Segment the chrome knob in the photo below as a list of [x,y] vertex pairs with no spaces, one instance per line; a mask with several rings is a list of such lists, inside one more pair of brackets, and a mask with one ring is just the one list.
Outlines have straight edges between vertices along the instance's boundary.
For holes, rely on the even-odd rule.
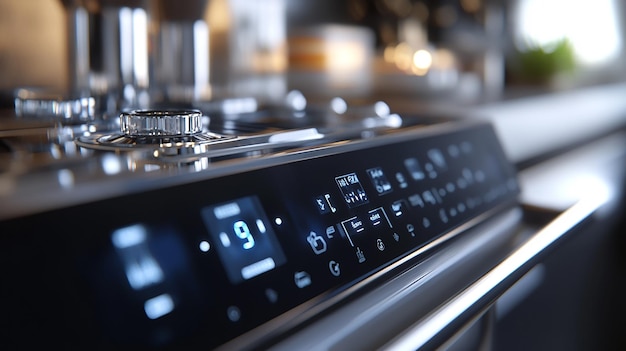
[[197,110],[133,110],[135,111],[125,112],[120,114],[120,119],[121,131],[128,136],[183,136],[195,134],[202,132],[202,113]]

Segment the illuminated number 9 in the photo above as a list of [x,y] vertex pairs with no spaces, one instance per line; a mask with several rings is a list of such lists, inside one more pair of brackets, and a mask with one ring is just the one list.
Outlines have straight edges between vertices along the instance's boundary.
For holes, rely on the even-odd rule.
[[235,222],[233,226],[235,233],[238,237],[248,241],[243,244],[243,249],[250,249],[254,247],[255,243],[254,239],[246,223],[245,222],[240,220],[240,221]]

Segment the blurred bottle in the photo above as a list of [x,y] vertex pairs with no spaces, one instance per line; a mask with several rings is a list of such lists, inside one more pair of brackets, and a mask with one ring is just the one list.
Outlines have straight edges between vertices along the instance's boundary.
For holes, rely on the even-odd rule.
[[172,0],[62,0],[67,16],[71,95],[96,97],[100,111],[115,113],[126,108],[143,108],[157,104],[183,104],[236,97],[250,97],[269,102],[282,101],[286,94],[285,70],[287,65],[286,52],[286,13],[284,0],[261,0],[252,2],[243,0],[203,0],[184,2]]
[[208,15],[208,22],[210,30],[210,76],[213,98],[244,97],[252,97],[261,101],[274,102],[283,100],[287,90],[285,76],[287,65],[286,26],[286,8],[284,0],[260,0],[256,1],[240,0],[213,0],[209,2]]
[[83,97],[90,96],[96,99],[99,113],[115,113],[120,109],[126,107],[146,107],[149,103],[149,29],[148,0],[61,0],[67,14],[68,60],[70,80],[70,95]]
[[155,89],[151,90],[156,100],[168,103],[192,103],[243,97],[267,101],[282,101],[286,93],[286,87],[284,74],[286,69],[286,48],[285,9],[284,0],[264,0],[256,1],[234,0],[205,0],[183,3],[173,0],[156,0],[152,13],[155,19]]
[[153,75],[155,80],[151,91],[154,102],[171,103],[189,103],[193,101],[211,99],[210,72],[209,25],[206,20],[207,0],[181,2],[172,0],[154,0],[151,13],[154,20],[152,29],[155,47],[153,52],[154,70]]

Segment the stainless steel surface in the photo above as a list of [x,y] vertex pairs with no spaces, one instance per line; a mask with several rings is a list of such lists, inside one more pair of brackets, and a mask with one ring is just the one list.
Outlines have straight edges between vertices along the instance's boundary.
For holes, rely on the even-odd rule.
[[[42,211],[106,197],[179,182],[193,181],[194,177],[203,177],[203,171],[215,176],[237,169],[273,163],[273,155],[288,155],[287,159],[301,158],[303,154],[323,153],[331,146],[342,152],[352,150],[365,142],[376,144],[390,138],[411,138],[413,129],[434,130],[452,127],[451,121],[427,116],[404,119],[395,114],[379,117],[352,118],[345,120],[333,114],[309,115],[297,113],[297,118],[290,114],[286,117],[272,116],[269,122],[245,121],[246,115],[225,116],[213,119],[207,127],[203,116],[203,129],[201,133],[179,136],[129,136],[123,133],[113,121],[105,121],[101,124],[83,124],[70,128],[44,124],[37,129],[27,128],[26,120],[14,125],[7,125],[2,134],[9,151],[0,156],[4,158],[6,167],[0,177],[0,218],[6,218],[34,211]],[[259,113],[255,112],[247,117],[259,118]],[[397,135],[385,135],[395,130]],[[40,145],[34,149],[35,141]]]
[[590,197],[584,199],[564,212],[534,235],[496,266],[471,285],[460,292],[444,304],[410,327],[383,347],[386,350],[429,349],[437,346],[452,336],[464,325],[481,315],[509,288],[524,274],[530,270],[548,250],[566,235],[573,233],[574,229],[597,211],[601,206],[606,204],[606,197]]

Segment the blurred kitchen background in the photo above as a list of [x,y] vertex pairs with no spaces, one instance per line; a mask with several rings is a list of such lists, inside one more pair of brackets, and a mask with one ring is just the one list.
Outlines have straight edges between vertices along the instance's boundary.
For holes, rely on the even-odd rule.
[[381,97],[444,100],[446,104],[491,100],[509,96],[623,81],[626,76],[624,60],[624,3],[612,0],[584,1],[549,0],[383,0],[307,1],[263,0],[259,1],[221,0],[179,2],[162,0],[43,0],[35,1],[1,0],[0,10],[0,90],[10,95],[16,87],[44,87],[61,91],[88,91],[92,94],[126,87],[126,100],[136,99],[147,88],[152,99],[210,99],[227,96],[253,96],[264,99],[278,99],[291,89],[297,89],[309,96]]

